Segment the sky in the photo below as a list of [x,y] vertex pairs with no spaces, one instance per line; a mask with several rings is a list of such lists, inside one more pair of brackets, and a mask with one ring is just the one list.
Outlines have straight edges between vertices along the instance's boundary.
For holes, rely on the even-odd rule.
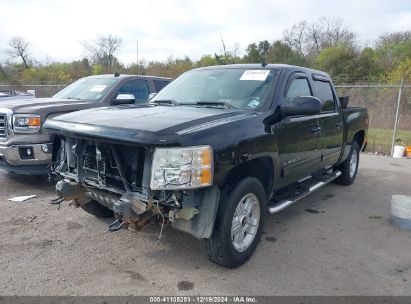
[[273,41],[282,38],[285,29],[302,20],[314,21],[321,17],[342,18],[346,26],[357,34],[357,38],[362,45],[372,45],[379,35],[385,32],[411,30],[411,0],[398,1],[394,0],[326,0],[253,0],[209,0],[205,1],[195,0],[118,0],[114,1],[74,0],[0,0],[0,62],[4,62],[7,58],[4,52],[11,37],[21,36],[30,42],[33,56],[40,62],[69,61],[83,58],[86,54],[81,42],[94,39],[100,35],[112,34],[122,38],[122,45],[117,55],[120,61],[128,65],[136,61],[137,39],[139,43],[139,59],[165,61],[171,54],[175,59],[187,56],[197,61],[204,54],[222,53],[221,36],[229,51],[238,42],[241,55],[250,43],[264,40]]

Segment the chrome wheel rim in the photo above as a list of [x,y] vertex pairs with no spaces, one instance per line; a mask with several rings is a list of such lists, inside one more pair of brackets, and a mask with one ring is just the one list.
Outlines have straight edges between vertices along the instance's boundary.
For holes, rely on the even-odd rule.
[[234,249],[239,252],[243,252],[248,249],[253,242],[257,233],[259,225],[260,219],[260,204],[258,198],[253,193],[248,193],[240,200],[235,210],[232,222],[231,233],[231,238]]
[[358,155],[356,150],[353,150],[351,157],[350,164],[350,177],[352,178],[355,174],[357,167],[358,159]]

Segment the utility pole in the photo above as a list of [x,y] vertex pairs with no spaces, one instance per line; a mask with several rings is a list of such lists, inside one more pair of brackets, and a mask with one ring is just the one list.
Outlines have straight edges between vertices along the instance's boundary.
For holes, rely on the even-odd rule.
[[139,74],[139,43],[137,39],[137,46],[136,44],[137,48],[137,54],[136,52],[137,56],[137,61],[136,65],[137,75]]
[[396,112],[394,126],[392,141],[391,150],[391,158],[393,155],[394,151],[394,147],[396,140],[397,127],[398,121],[399,111],[401,100],[402,89],[404,78],[405,77],[402,77],[399,89],[399,93],[398,95]]

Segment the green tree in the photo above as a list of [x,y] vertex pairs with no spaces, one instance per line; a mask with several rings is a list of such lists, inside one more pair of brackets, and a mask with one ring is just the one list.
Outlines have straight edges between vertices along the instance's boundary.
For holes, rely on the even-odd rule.
[[304,57],[295,51],[290,47],[286,44],[279,40],[277,40],[272,44],[268,50],[266,55],[266,59],[268,63],[281,63],[295,65],[306,65],[307,63]]
[[249,44],[246,50],[246,53],[243,58],[243,62],[246,63],[256,63],[261,62],[261,56],[260,54],[256,43],[251,43],[253,44]]
[[93,64],[92,67],[92,75],[98,75],[103,73],[103,67],[101,65],[97,64]]
[[266,55],[270,48],[270,44],[269,43],[267,40],[262,40],[264,41],[260,41],[258,45],[258,52],[260,56],[261,60],[262,63],[266,63]]
[[341,45],[330,47],[324,49],[318,54],[317,59],[317,68],[324,71],[329,73],[334,79],[334,80],[347,82],[345,81],[352,79],[353,75],[353,71],[355,68],[357,56],[355,49],[345,44],[341,44]]
[[196,66],[199,67],[204,67],[208,66],[217,65],[218,63],[215,57],[214,55],[214,57],[211,55],[203,55],[200,59],[200,60],[196,62]]
[[405,31],[401,32],[386,33],[380,36],[376,42],[375,47],[375,52],[377,57],[377,61],[381,68],[386,71],[386,75],[391,70],[397,67],[399,63],[403,61],[407,58],[411,58],[411,31]]
[[383,71],[381,67],[378,62],[376,53],[375,53],[374,49],[368,47],[363,49],[357,57],[353,72],[353,78],[370,82],[375,82],[380,80],[380,76],[382,75]]
[[411,83],[411,58],[406,58],[397,65],[393,70],[389,72],[388,76],[386,78],[388,82],[393,83],[399,83],[403,77],[405,83]]

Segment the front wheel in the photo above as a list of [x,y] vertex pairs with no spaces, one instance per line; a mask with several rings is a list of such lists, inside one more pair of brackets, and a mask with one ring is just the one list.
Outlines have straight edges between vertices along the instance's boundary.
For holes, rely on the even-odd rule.
[[359,160],[360,148],[357,142],[355,140],[352,144],[351,149],[349,155],[345,161],[339,165],[337,169],[341,171],[343,174],[334,181],[338,184],[345,185],[351,185],[354,181],[356,177],[358,170]]
[[266,201],[264,189],[261,184],[256,178],[250,177],[244,179],[233,189],[229,190],[225,189],[222,193],[219,204],[216,221],[213,233],[210,239],[205,239],[201,240],[201,246],[203,251],[211,261],[223,266],[232,268],[237,267],[245,263],[255,251],[261,235],[264,223],[266,211]]

